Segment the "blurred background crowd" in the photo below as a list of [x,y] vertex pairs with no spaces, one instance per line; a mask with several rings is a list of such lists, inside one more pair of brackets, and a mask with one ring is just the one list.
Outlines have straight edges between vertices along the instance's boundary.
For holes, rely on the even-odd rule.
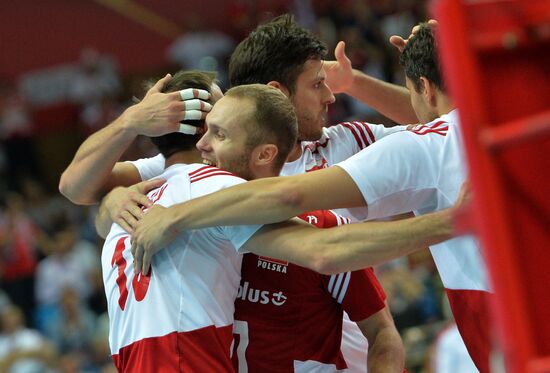
[[[41,51],[56,39],[34,32],[36,58],[32,64],[13,63],[5,52],[0,64],[0,372],[113,372],[108,349],[108,328],[100,265],[101,240],[96,236],[93,225],[96,207],[76,207],[56,192],[59,176],[84,138],[109,123],[131,104],[132,97],[143,95],[142,80],[182,69],[216,70],[222,86],[227,88],[227,61],[235,45],[258,24],[284,12],[292,12],[301,24],[321,36],[331,51],[339,40],[346,40],[346,50],[354,67],[383,80],[402,84],[403,75],[397,62],[397,52],[387,43],[390,35],[409,35],[412,25],[427,19],[426,0],[294,0],[265,1],[243,0],[193,2],[182,12],[171,11],[167,1],[133,1],[128,9],[120,9],[113,0],[73,2],[48,0],[37,5],[28,1],[17,2],[0,16],[8,28],[23,11],[27,22],[45,18],[52,7],[84,12],[75,19],[64,19],[71,24],[82,24],[96,39],[74,34],[80,45],[68,49],[60,61],[40,57]],[[430,372],[435,343],[448,331],[452,342],[452,324],[445,316],[442,288],[429,252],[425,250],[417,255],[401,259],[376,269],[406,348],[408,372]],[[392,124],[368,107],[341,95],[329,109],[332,124],[349,119]],[[138,139],[124,156],[127,160],[153,155],[149,139]],[[107,35],[101,24],[95,24],[85,16],[86,12],[100,20],[103,11],[118,19],[119,31]],[[96,42],[99,37],[124,43],[134,54],[119,46],[107,47]],[[127,28],[144,29],[144,37],[134,30],[135,40],[125,34],[124,21],[132,25]],[[25,35],[7,35],[7,40],[25,47]],[[56,36],[69,40],[71,35]]]

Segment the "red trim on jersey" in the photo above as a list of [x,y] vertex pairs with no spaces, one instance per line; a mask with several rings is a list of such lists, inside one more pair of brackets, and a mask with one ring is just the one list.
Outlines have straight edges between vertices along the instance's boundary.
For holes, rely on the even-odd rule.
[[230,356],[230,348],[232,340],[232,325],[218,328],[211,326],[187,332],[173,332],[160,337],[144,338],[120,349],[118,354],[112,356],[115,365],[119,372],[205,372],[209,373],[228,372],[233,372]]
[[[448,130],[448,126],[447,122],[443,121],[438,121],[429,126],[425,125],[420,125],[415,127],[411,129],[412,132],[419,135],[425,135],[431,133],[439,134],[440,135],[445,136]],[[441,127],[441,125],[446,125],[445,127]]]
[[219,175],[239,177],[228,171],[216,167],[210,166],[205,166],[189,173],[190,183],[192,183],[213,176],[221,176]]
[[489,315],[488,303],[491,301],[492,294],[486,291],[472,290],[467,290],[445,289],[449,300],[450,304],[457,326],[471,358],[481,373],[489,373],[489,360],[491,349],[491,321]]
[[202,171],[209,170],[217,169],[216,167],[212,166],[206,165],[194,171],[188,173],[190,177],[202,172]]
[[350,124],[349,122],[344,122],[346,123],[342,123],[342,124],[344,127],[349,129],[354,137],[360,149],[363,149],[364,147],[360,139],[355,130],[355,127]]
[[360,135],[364,145],[363,148],[369,145],[370,144],[365,133],[364,129],[359,122],[352,122],[351,124],[356,128]]
[[366,123],[360,123],[367,132],[371,140],[371,144],[375,142],[376,141],[375,137],[368,124]]
[[220,175],[227,176],[239,177],[235,175],[225,171],[219,170],[221,171],[210,173],[210,174],[195,178],[196,179],[190,179],[190,183],[193,183],[210,177],[215,176],[222,176]]

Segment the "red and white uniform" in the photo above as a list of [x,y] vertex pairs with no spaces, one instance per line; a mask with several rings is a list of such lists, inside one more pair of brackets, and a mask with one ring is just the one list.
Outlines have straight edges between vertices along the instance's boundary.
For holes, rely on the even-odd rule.
[[[397,132],[405,131],[406,126],[387,127],[380,125],[354,121],[355,122],[346,122],[323,129],[322,137],[317,141],[301,141],[302,153],[300,158],[294,161],[285,163],[281,172],[283,176],[304,173],[328,167],[345,160],[383,138]],[[344,311],[342,350],[350,372],[366,372],[366,364],[368,349],[368,342],[355,322],[351,321]],[[164,170],[165,158],[160,154],[154,157],[130,162],[138,169],[143,181],[159,176]],[[361,209],[338,209],[337,213],[350,218],[354,221],[362,220],[364,216]]]
[[[152,261],[152,270],[148,276],[134,276],[130,237],[118,225],[114,224],[106,240],[102,254],[103,278],[107,297],[110,327],[109,342],[114,361],[119,371],[130,372],[232,372],[230,353],[235,298],[239,287],[242,257],[237,250],[258,230],[259,226],[216,227],[181,233],[169,246],[155,254]],[[168,181],[162,186],[149,194],[149,198],[157,204],[168,206],[196,198],[245,181],[219,168],[196,165],[172,165],[161,176]]]
[[[443,209],[452,206],[467,175],[457,111],[455,110],[425,125],[420,125],[409,131],[403,131],[380,141],[351,158],[339,164],[354,180],[368,204],[368,218],[380,218],[411,211],[417,214],[423,214]],[[431,252],[446,290],[459,329],[472,358],[482,372],[488,372],[488,359],[490,348],[490,339],[488,327],[490,323],[486,304],[490,295],[490,288],[480,248],[477,241],[470,236],[453,239],[431,247]]]
[[[385,295],[371,268],[363,270],[332,275],[322,275],[310,270],[281,260],[258,256],[254,254],[245,254],[243,261],[241,283],[235,304],[235,341],[233,356],[235,369],[241,372],[334,372],[348,368],[340,349],[342,334],[342,318],[344,309],[354,321],[364,320],[385,307]],[[304,220],[319,227],[330,227],[342,224],[347,220],[330,211],[316,211],[299,216]],[[367,362],[366,356],[362,366],[365,371]]]

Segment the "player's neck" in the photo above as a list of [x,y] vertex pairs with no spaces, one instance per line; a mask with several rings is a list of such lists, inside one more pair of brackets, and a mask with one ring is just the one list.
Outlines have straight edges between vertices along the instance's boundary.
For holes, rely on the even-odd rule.
[[438,93],[437,98],[436,108],[438,116],[443,116],[441,115],[447,114],[454,109],[455,109],[454,103],[452,101],[450,97],[443,93]]
[[180,163],[187,164],[198,163],[202,163],[202,158],[200,154],[197,150],[193,149],[192,150],[182,151],[176,152],[166,159],[165,164],[166,168],[172,165]]
[[286,162],[291,162],[296,160],[300,158],[302,154],[302,150],[301,143],[299,142],[297,142],[289,154],[286,160]]

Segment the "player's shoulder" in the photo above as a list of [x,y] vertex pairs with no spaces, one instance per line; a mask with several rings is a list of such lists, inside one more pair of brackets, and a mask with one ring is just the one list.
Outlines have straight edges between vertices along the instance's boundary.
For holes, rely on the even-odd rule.
[[407,131],[416,135],[422,136],[435,137],[446,137],[451,127],[458,124],[458,116],[456,110],[454,110],[447,114],[441,116],[427,123],[423,124],[411,124],[406,127]]

